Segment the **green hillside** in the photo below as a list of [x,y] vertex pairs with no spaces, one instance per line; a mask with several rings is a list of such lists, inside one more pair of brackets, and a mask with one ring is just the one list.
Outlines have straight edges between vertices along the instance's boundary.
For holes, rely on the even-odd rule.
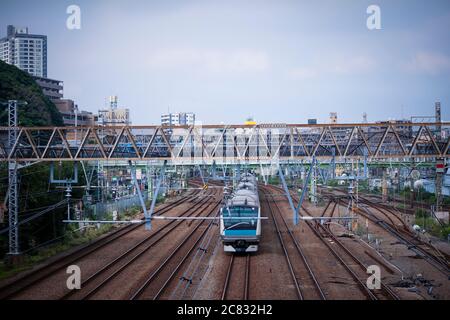
[[[62,117],[53,102],[43,95],[41,88],[37,85],[32,77],[27,73],[13,66],[0,61],[0,102],[5,102],[9,100],[15,100],[26,101],[28,105],[19,107],[19,125],[26,126],[32,126],[63,125]],[[7,107],[0,104],[0,125],[7,125]]]

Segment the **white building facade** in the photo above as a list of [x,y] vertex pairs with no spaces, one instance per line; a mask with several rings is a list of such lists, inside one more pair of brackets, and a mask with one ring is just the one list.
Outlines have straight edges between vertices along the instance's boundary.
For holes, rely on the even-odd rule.
[[45,78],[47,77],[47,37],[43,35],[33,35],[28,33],[28,28],[24,27],[19,27],[8,25],[7,30],[7,37],[0,39],[0,59],[9,64],[14,65],[20,69],[27,72],[33,76]]
[[195,124],[195,114],[193,113],[188,113],[182,112],[184,113],[172,113],[162,114],[161,117],[161,125],[166,126],[190,126]]

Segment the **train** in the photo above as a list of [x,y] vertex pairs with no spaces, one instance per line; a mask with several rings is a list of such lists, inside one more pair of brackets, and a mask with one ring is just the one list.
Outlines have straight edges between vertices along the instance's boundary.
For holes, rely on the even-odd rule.
[[261,234],[261,213],[257,180],[256,176],[252,173],[244,173],[241,176],[235,188],[225,199],[224,204],[220,210],[220,233],[225,252],[242,253],[257,252]]

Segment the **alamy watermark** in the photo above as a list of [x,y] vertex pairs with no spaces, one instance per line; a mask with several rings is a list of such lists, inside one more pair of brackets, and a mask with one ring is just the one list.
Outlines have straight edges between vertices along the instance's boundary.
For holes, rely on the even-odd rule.
[[79,266],[77,265],[71,265],[67,267],[66,272],[66,273],[70,275],[67,279],[66,281],[66,285],[69,290],[72,290],[77,289],[77,290],[81,289],[81,270]]
[[375,265],[371,265],[367,267],[367,274],[371,274],[370,275],[367,279],[366,284],[367,286],[370,290],[379,289],[381,288],[381,271],[379,266]]
[[377,5],[371,5],[367,7],[366,13],[370,16],[367,18],[366,25],[369,30],[380,30],[381,28],[381,10],[379,6]]
[[66,10],[66,13],[70,15],[66,18],[66,25],[67,29],[72,30],[77,30],[81,29],[81,11],[80,6],[72,4],[74,5],[69,5]]

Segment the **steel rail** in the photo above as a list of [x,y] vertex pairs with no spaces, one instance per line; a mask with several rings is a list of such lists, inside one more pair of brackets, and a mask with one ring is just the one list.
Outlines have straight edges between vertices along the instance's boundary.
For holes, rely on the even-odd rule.
[[[367,267],[347,248],[338,240],[330,230],[325,228],[322,224],[315,224],[318,226],[330,236],[347,254],[349,256],[365,271],[367,270]],[[401,299],[387,286],[380,280],[380,282],[383,289],[391,298],[395,300]],[[351,273],[355,275],[358,279],[358,283],[362,284],[366,290],[365,291],[369,290],[366,285],[364,285],[357,275],[352,270]],[[370,290],[368,296],[373,300],[378,300],[378,299]],[[302,206],[303,210],[310,216],[312,216],[308,209],[303,205]],[[341,259],[347,266],[346,268],[350,271],[351,267]],[[314,226],[311,226],[309,221],[306,221],[311,228],[315,230]],[[336,252],[337,255],[337,251]]]
[[[226,300],[229,292],[229,289],[233,271],[235,268],[235,259],[244,259],[244,257],[237,258],[235,254],[231,254],[229,262],[227,268],[226,275],[224,283],[222,287],[221,300]],[[247,301],[249,297],[250,285],[250,264],[251,256],[248,252],[245,256],[244,278],[243,285],[243,290],[242,299]]]
[[322,217],[324,217],[326,212],[331,204],[332,201],[329,201],[323,210],[321,214]]
[[[213,222],[210,222],[205,230],[198,239],[188,252],[183,258],[172,272],[169,277],[160,288],[156,294],[154,295],[153,300],[157,300],[167,288],[169,284],[180,269],[187,259],[192,253],[195,248],[202,238],[204,239],[205,238],[207,233],[211,230],[214,225],[217,225]],[[213,211],[215,210],[220,203],[219,203],[214,207]]]
[[[89,299],[106,285],[109,283],[120,274],[128,267],[132,265],[135,261],[141,257],[146,253],[164,238],[164,234],[162,237],[153,242],[151,242],[141,251],[136,254],[118,268],[97,284],[86,294],[82,298],[83,301]],[[201,206],[202,208],[199,213],[200,214],[207,210],[210,204],[207,204],[207,206],[203,207],[204,202]],[[178,223],[171,228],[166,234],[172,232],[172,230],[176,228],[180,223]]]
[[[436,251],[437,249],[422,241],[421,240],[419,245],[414,243],[411,241],[418,239],[414,239],[412,235],[408,233],[407,234],[403,234],[396,230],[395,226],[392,226],[384,220],[380,219],[366,208],[362,206],[355,211],[375,224],[379,226],[386,231],[396,238],[403,242],[408,248],[420,256],[431,265],[446,276],[450,278],[450,268],[448,262],[444,259],[427,251],[423,248],[419,246],[421,245],[425,245]],[[342,202],[345,206],[346,202],[344,199],[339,199],[334,201]],[[413,238],[413,240],[408,239],[407,240],[407,236]],[[373,205],[366,205],[370,207],[373,207]]]
[[226,295],[228,290],[229,284],[230,279],[233,265],[234,261],[234,254],[231,254],[230,260],[228,266],[225,279],[224,284],[222,289],[221,300],[225,300],[226,299]]
[[[321,300],[326,300],[326,297],[309,262],[301,247],[301,246],[295,237],[292,231],[289,227],[286,221],[286,220],[281,213],[281,210],[278,205],[274,200],[273,202],[277,208],[277,209],[285,227],[293,242],[297,251],[300,256],[302,261],[306,268],[311,279],[312,279],[316,289],[319,295]],[[266,192],[266,196],[268,195]]]
[[[450,269],[449,264],[444,255],[434,246],[419,239],[416,239],[412,233],[406,230],[398,230],[392,220],[390,220],[392,225],[381,219],[367,209],[368,208],[360,207],[355,211],[383,229],[401,241],[411,250],[420,256],[429,263],[446,276],[450,277]],[[381,212],[377,206],[378,205],[369,200],[369,202],[365,205]],[[343,205],[349,204],[343,199],[338,199],[334,198],[332,193],[328,193],[329,197],[333,197],[334,201],[340,203],[341,201]],[[432,254],[424,249],[420,245],[426,246],[436,252],[436,254]],[[420,243],[416,244],[411,241],[417,241]]]
[[[361,268],[365,273],[367,270],[367,266],[351,252],[333,233],[329,228],[329,224],[327,229],[322,224],[317,224],[319,228],[320,228],[331,238],[353,259]],[[399,296],[390,288],[386,285],[380,280],[380,284],[382,288],[386,293],[388,296],[394,300],[400,300]]]
[[250,254],[247,254],[246,259],[245,275],[244,290],[244,300],[248,300],[249,296],[250,275]]
[[[313,232],[327,247],[330,251],[341,264],[347,271],[358,285],[361,290],[369,299],[374,300],[378,300],[377,298],[365,284],[361,280],[348,264],[347,264],[339,254],[318,231],[312,224],[310,221],[305,220],[305,222],[308,226]],[[293,201],[298,203],[296,196],[291,193],[293,197]],[[304,206],[301,207],[305,210]]]
[[[63,255],[57,258],[48,265],[46,265],[26,274],[18,279],[6,284],[0,288],[0,299],[8,299],[22,292],[31,286],[49,277],[55,273],[72,264],[76,261],[85,257],[101,249],[115,240],[128,234],[146,222],[142,222],[142,224],[127,225],[116,230],[87,244],[80,247],[68,255]],[[181,204],[195,195],[189,195],[181,198],[163,207],[156,210],[155,214],[161,214],[166,212]]]
[[296,291],[297,295],[300,300],[304,300],[304,296],[301,287],[295,274],[295,272],[285,244],[282,235],[281,237],[281,232],[277,222],[271,205],[270,204],[268,197],[265,197],[266,202],[270,212],[272,219],[274,223],[277,235],[281,246],[291,275]]
[[[203,225],[205,221],[201,221],[203,222],[198,223],[194,228],[183,240],[165,260],[159,265],[136,291],[130,296],[129,300],[136,300],[143,295],[144,292],[150,284],[155,278],[163,269],[175,256],[180,250],[193,236],[199,228]],[[209,229],[213,224],[212,220],[207,227],[201,233],[199,237],[195,240],[193,245],[189,248],[187,252],[182,258],[180,262],[175,269],[178,270],[188,257]],[[208,215],[211,215],[216,209],[219,206],[220,202],[218,202],[211,211],[210,211]],[[158,290],[161,291],[167,286],[168,282],[167,279],[161,288]],[[172,272],[168,280],[170,280],[174,276],[175,272]]]
[[[378,220],[372,216],[372,215],[365,207],[364,210],[358,210],[358,212],[367,217],[374,223],[380,226],[387,231],[392,235],[401,241],[411,250],[420,256],[427,261],[439,271],[445,275],[445,276],[450,277],[450,270],[448,262],[437,256],[427,251],[419,245],[415,244],[383,220]],[[422,245],[425,243],[421,243]]]
[[[148,237],[146,237],[118,256],[109,262],[92,274],[81,283],[81,287],[84,287],[93,280],[98,277],[110,268],[115,265],[140,247],[147,243],[142,250],[136,255],[132,257],[130,261],[134,261],[138,257],[152,248],[169,234],[180,225],[183,221],[173,220],[158,229]],[[201,209],[205,204],[209,205],[206,199],[205,201],[199,201],[179,215],[182,217],[187,216],[191,216],[196,214],[196,210],[200,210],[197,215],[201,214]],[[78,293],[79,291],[70,290],[65,295],[60,298],[62,300],[67,299],[73,295]],[[95,293],[93,289],[81,299],[85,299]],[[167,229],[168,229],[165,233],[161,233]],[[128,262],[124,264],[128,266]],[[98,287],[96,291],[101,288]]]
[[399,211],[395,208],[390,208],[387,206],[380,203],[377,203],[365,198],[364,197],[365,204],[369,205],[387,217],[385,210],[386,211],[393,215],[398,220],[402,223],[403,227],[402,229],[398,229],[393,221],[389,219],[392,223],[392,227],[396,228],[396,231],[410,238],[429,248],[434,251],[435,251],[435,255],[436,259],[440,261],[444,266],[447,265],[448,267],[448,262],[443,252],[442,252],[436,247],[432,243],[428,243],[419,238],[416,238],[415,234],[411,230],[404,220],[400,217],[398,215],[394,210]]

